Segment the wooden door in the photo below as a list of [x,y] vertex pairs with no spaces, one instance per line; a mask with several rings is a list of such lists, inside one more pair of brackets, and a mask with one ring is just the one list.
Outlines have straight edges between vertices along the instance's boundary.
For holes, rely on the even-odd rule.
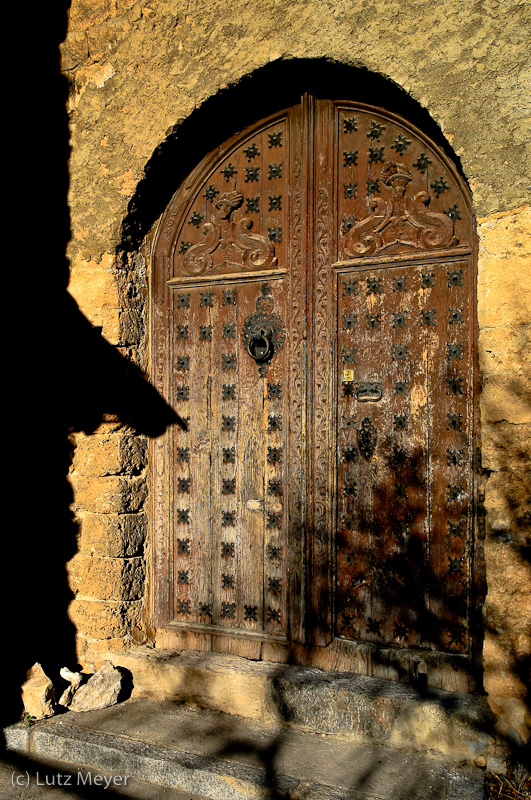
[[155,383],[183,420],[181,425],[156,444],[154,453],[155,603],[157,625],[187,634],[192,645],[264,657],[274,652],[328,666],[375,671],[384,651],[396,658],[435,658],[442,676],[448,664],[469,662],[475,645],[471,606],[475,599],[473,472],[475,396],[473,227],[467,193],[452,163],[436,146],[404,120],[375,108],[306,97],[303,102],[244,131],[206,158],[176,192],[161,221],[154,246],[153,362]]

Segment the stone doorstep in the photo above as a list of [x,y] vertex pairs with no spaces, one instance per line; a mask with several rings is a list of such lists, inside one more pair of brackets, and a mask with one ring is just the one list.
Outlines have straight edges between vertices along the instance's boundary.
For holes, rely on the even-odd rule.
[[79,713],[70,712],[36,723],[28,729],[21,722],[5,730],[8,749],[40,761],[68,762],[74,769],[80,767],[137,778],[154,785],[176,789],[217,800],[316,800],[484,800],[484,783],[482,771],[470,766],[459,767],[443,758],[375,744],[359,744],[334,735],[316,734],[279,725],[263,726],[253,721],[215,712],[194,710],[167,702],[132,698],[124,703],[99,711]]
[[235,656],[189,651],[178,653],[139,646],[128,651],[103,653],[101,657],[129,670],[133,675],[134,696],[183,703],[196,707],[259,721],[263,725],[273,726],[281,724],[311,732],[339,735],[361,743],[380,743],[422,752],[432,751],[448,759],[472,762],[487,752],[491,718],[486,698],[432,689],[421,690],[404,683],[345,673],[330,673],[315,668],[295,667],[251,660]]

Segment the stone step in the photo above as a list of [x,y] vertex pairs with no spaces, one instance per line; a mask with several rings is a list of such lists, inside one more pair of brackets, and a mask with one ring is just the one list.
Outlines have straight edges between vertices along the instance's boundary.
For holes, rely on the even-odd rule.
[[81,713],[68,712],[26,727],[21,722],[5,731],[8,749],[37,760],[71,764],[73,769],[84,768],[124,777],[214,800],[392,800],[484,800],[483,772],[470,764],[461,766],[437,753],[418,752],[380,744],[360,743],[336,734],[310,732],[278,723],[265,725],[252,720],[207,710],[195,710],[174,703],[137,698],[103,710]]

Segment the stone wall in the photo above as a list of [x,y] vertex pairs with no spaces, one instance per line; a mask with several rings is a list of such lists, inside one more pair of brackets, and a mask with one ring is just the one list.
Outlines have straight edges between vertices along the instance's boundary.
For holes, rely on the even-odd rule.
[[[146,168],[156,151],[205,100],[270,62],[300,58],[324,58],[372,71],[399,86],[427,110],[457,154],[472,191],[480,241],[478,291],[480,337],[482,440],[486,519],[485,559],[488,594],[485,611],[485,686],[503,729],[515,737],[526,737],[524,671],[530,659],[530,573],[524,550],[531,523],[528,494],[531,410],[529,387],[529,334],[531,318],[529,163],[530,6],[517,0],[485,0],[463,4],[462,0],[375,0],[369,3],[358,0],[214,0],[153,0],[144,3],[131,0],[72,0],[69,32],[62,48],[63,71],[70,83],[69,111],[72,137],[70,199],[72,234],[68,252],[71,266],[70,291],[85,316],[100,329],[106,341],[147,371],[147,258],[144,250],[118,255],[124,235],[123,224],[139,196]],[[71,478],[80,528],[79,551],[69,564],[70,585],[76,596],[69,611],[78,631],[80,659],[90,663],[101,649],[118,648],[146,639],[150,616],[144,607],[146,562],[147,445],[126,426],[110,418],[89,436],[76,433]]]

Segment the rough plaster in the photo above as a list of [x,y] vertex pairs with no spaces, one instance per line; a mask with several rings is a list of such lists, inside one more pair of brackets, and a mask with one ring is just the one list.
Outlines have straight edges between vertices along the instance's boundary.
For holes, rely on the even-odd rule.
[[[527,204],[530,191],[531,5],[515,0],[468,2],[445,0],[376,1],[270,0],[199,0],[136,2],[129,0],[73,0],[68,36],[62,48],[63,68],[71,87],[69,105],[72,140],[70,198],[72,232],[69,253],[72,268],[70,290],[92,324],[101,325],[107,340],[145,365],[146,264],[138,252],[119,264],[116,258],[123,220],[153,153],[205,99],[273,60],[322,57],[376,72],[401,87],[429,112],[455,150],[472,191],[479,233],[478,300],[480,362],[483,375],[481,406],[486,519],[485,564],[489,592],[486,605],[485,684],[504,733],[526,737],[523,664],[531,651],[528,614],[531,577],[523,555],[531,524],[529,473],[531,402],[528,378],[531,310],[531,215]],[[141,575],[137,525],[129,550],[118,517],[142,514],[146,491],[146,473],[132,475],[127,456],[128,439],[118,427],[104,426],[92,440],[79,439],[71,477],[81,524],[80,553],[70,564],[71,584],[79,596],[70,613],[79,630],[81,658],[106,648],[124,647],[138,631]],[[101,519],[102,539],[95,545],[95,519]],[[131,454],[144,467],[141,447]],[[98,570],[88,561],[97,555]]]

